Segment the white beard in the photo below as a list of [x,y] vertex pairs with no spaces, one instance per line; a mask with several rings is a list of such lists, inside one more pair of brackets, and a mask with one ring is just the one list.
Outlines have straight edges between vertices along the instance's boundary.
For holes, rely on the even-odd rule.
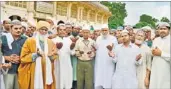
[[135,43],[138,44],[142,44],[143,42],[143,41],[135,39]]
[[43,35],[39,34],[39,40],[44,41],[44,39],[48,37],[47,33],[46,35]]

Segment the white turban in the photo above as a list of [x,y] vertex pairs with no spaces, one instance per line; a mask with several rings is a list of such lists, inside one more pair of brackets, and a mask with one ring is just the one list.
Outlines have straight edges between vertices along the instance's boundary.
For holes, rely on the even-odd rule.
[[103,24],[101,29],[108,28],[108,24]]
[[147,26],[145,26],[140,29],[144,30],[148,30],[151,31],[151,27]]
[[166,27],[170,27],[170,25],[166,22],[160,22],[158,25],[158,27],[164,27],[162,26]]
[[90,30],[90,26],[86,25],[84,26],[83,26],[82,30]]
[[27,31],[28,25],[26,22],[21,22],[21,25],[26,28]]
[[122,30],[121,33],[121,34],[126,33],[130,33],[126,30]]

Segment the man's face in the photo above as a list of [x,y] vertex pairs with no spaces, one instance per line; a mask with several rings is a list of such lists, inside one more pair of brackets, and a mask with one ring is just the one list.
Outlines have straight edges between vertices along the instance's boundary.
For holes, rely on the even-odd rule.
[[58,32],[59,36],[64,37],[66,34],[66,27],[65,26],[61,26],[58,28]]
[[5,29],[6,30],[10,30],[10,27],[11,25],[9,21],[4,21],[3,25]]
[[100,36],[100,30],[95,30],[94,33],[95,35]]
[[21,30],[22,28],[22,33],[23,35],[26,31],[26,28],[22,26]]
[[104,36],[108,35],[109,31],[109,29],[108,28],[104,28],[100,31],[102,31],[102,35]]
[[72,32],[72,26],[70,25],[66,25],[66,31],[68,34]]
[[133,33],[130,35],[130,39],[133,44],[135,40],[135,33]]
[[118,44],[122,44],[123,43],[123,39],[122,36],[120,36],[116,39],[118,40]]
[[20,36],[22,32],[22,25],[13,25],[11,28],[11,34],[15,36]]
[[88,39],[90,35],[90,31],[88,30],[83,30],[83,37],[84,39]]
[[156,36],[160,36],[159,29],[156,29],[155,34]]
[[160,27],[159,29],[160,37],[162,37],[162,38],[168,35],[169,33],[169,29],[166,27]]
[[123,39],[123,43],[126,43],[130,41],[130,37],[129,37],[128,33],[122,33],[121,35]]
[[138,44],[142,44],[144,42],[145,38],[145,34],[141,33],[137,33],[135,36],[135,43]]
[[42,35],[46,35],[48,32],[48,28],[46,27],[42,27],[39,29],[39,33]]

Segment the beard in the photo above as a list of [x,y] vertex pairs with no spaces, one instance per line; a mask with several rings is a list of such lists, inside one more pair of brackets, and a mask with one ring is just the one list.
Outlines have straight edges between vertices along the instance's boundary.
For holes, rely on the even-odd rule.
[[45,41],[43,40],[49,36],[47,34],[45,35],[40,34],[39,37],[40,40],[43,41]]
[[141,40],[135,39],[135,43],[141,45],[139,44],[143,44],[143,41]]

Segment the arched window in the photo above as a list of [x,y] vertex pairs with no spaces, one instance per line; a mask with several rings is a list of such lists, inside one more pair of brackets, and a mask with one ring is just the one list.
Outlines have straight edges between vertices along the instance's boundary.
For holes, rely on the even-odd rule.
[[77,7],[74,3],[71,8],[71,17],[73,18],[77,18]]
[[6,5],[15,6],[16,7],[27,8],[27,2],[25,1],[6,1]]
[[56,11],[58,15],[65,16],[67,16],[67,4],[63,2],[57,2],[57,6],[56,4],[57,9],[56,10],[58,11]]

